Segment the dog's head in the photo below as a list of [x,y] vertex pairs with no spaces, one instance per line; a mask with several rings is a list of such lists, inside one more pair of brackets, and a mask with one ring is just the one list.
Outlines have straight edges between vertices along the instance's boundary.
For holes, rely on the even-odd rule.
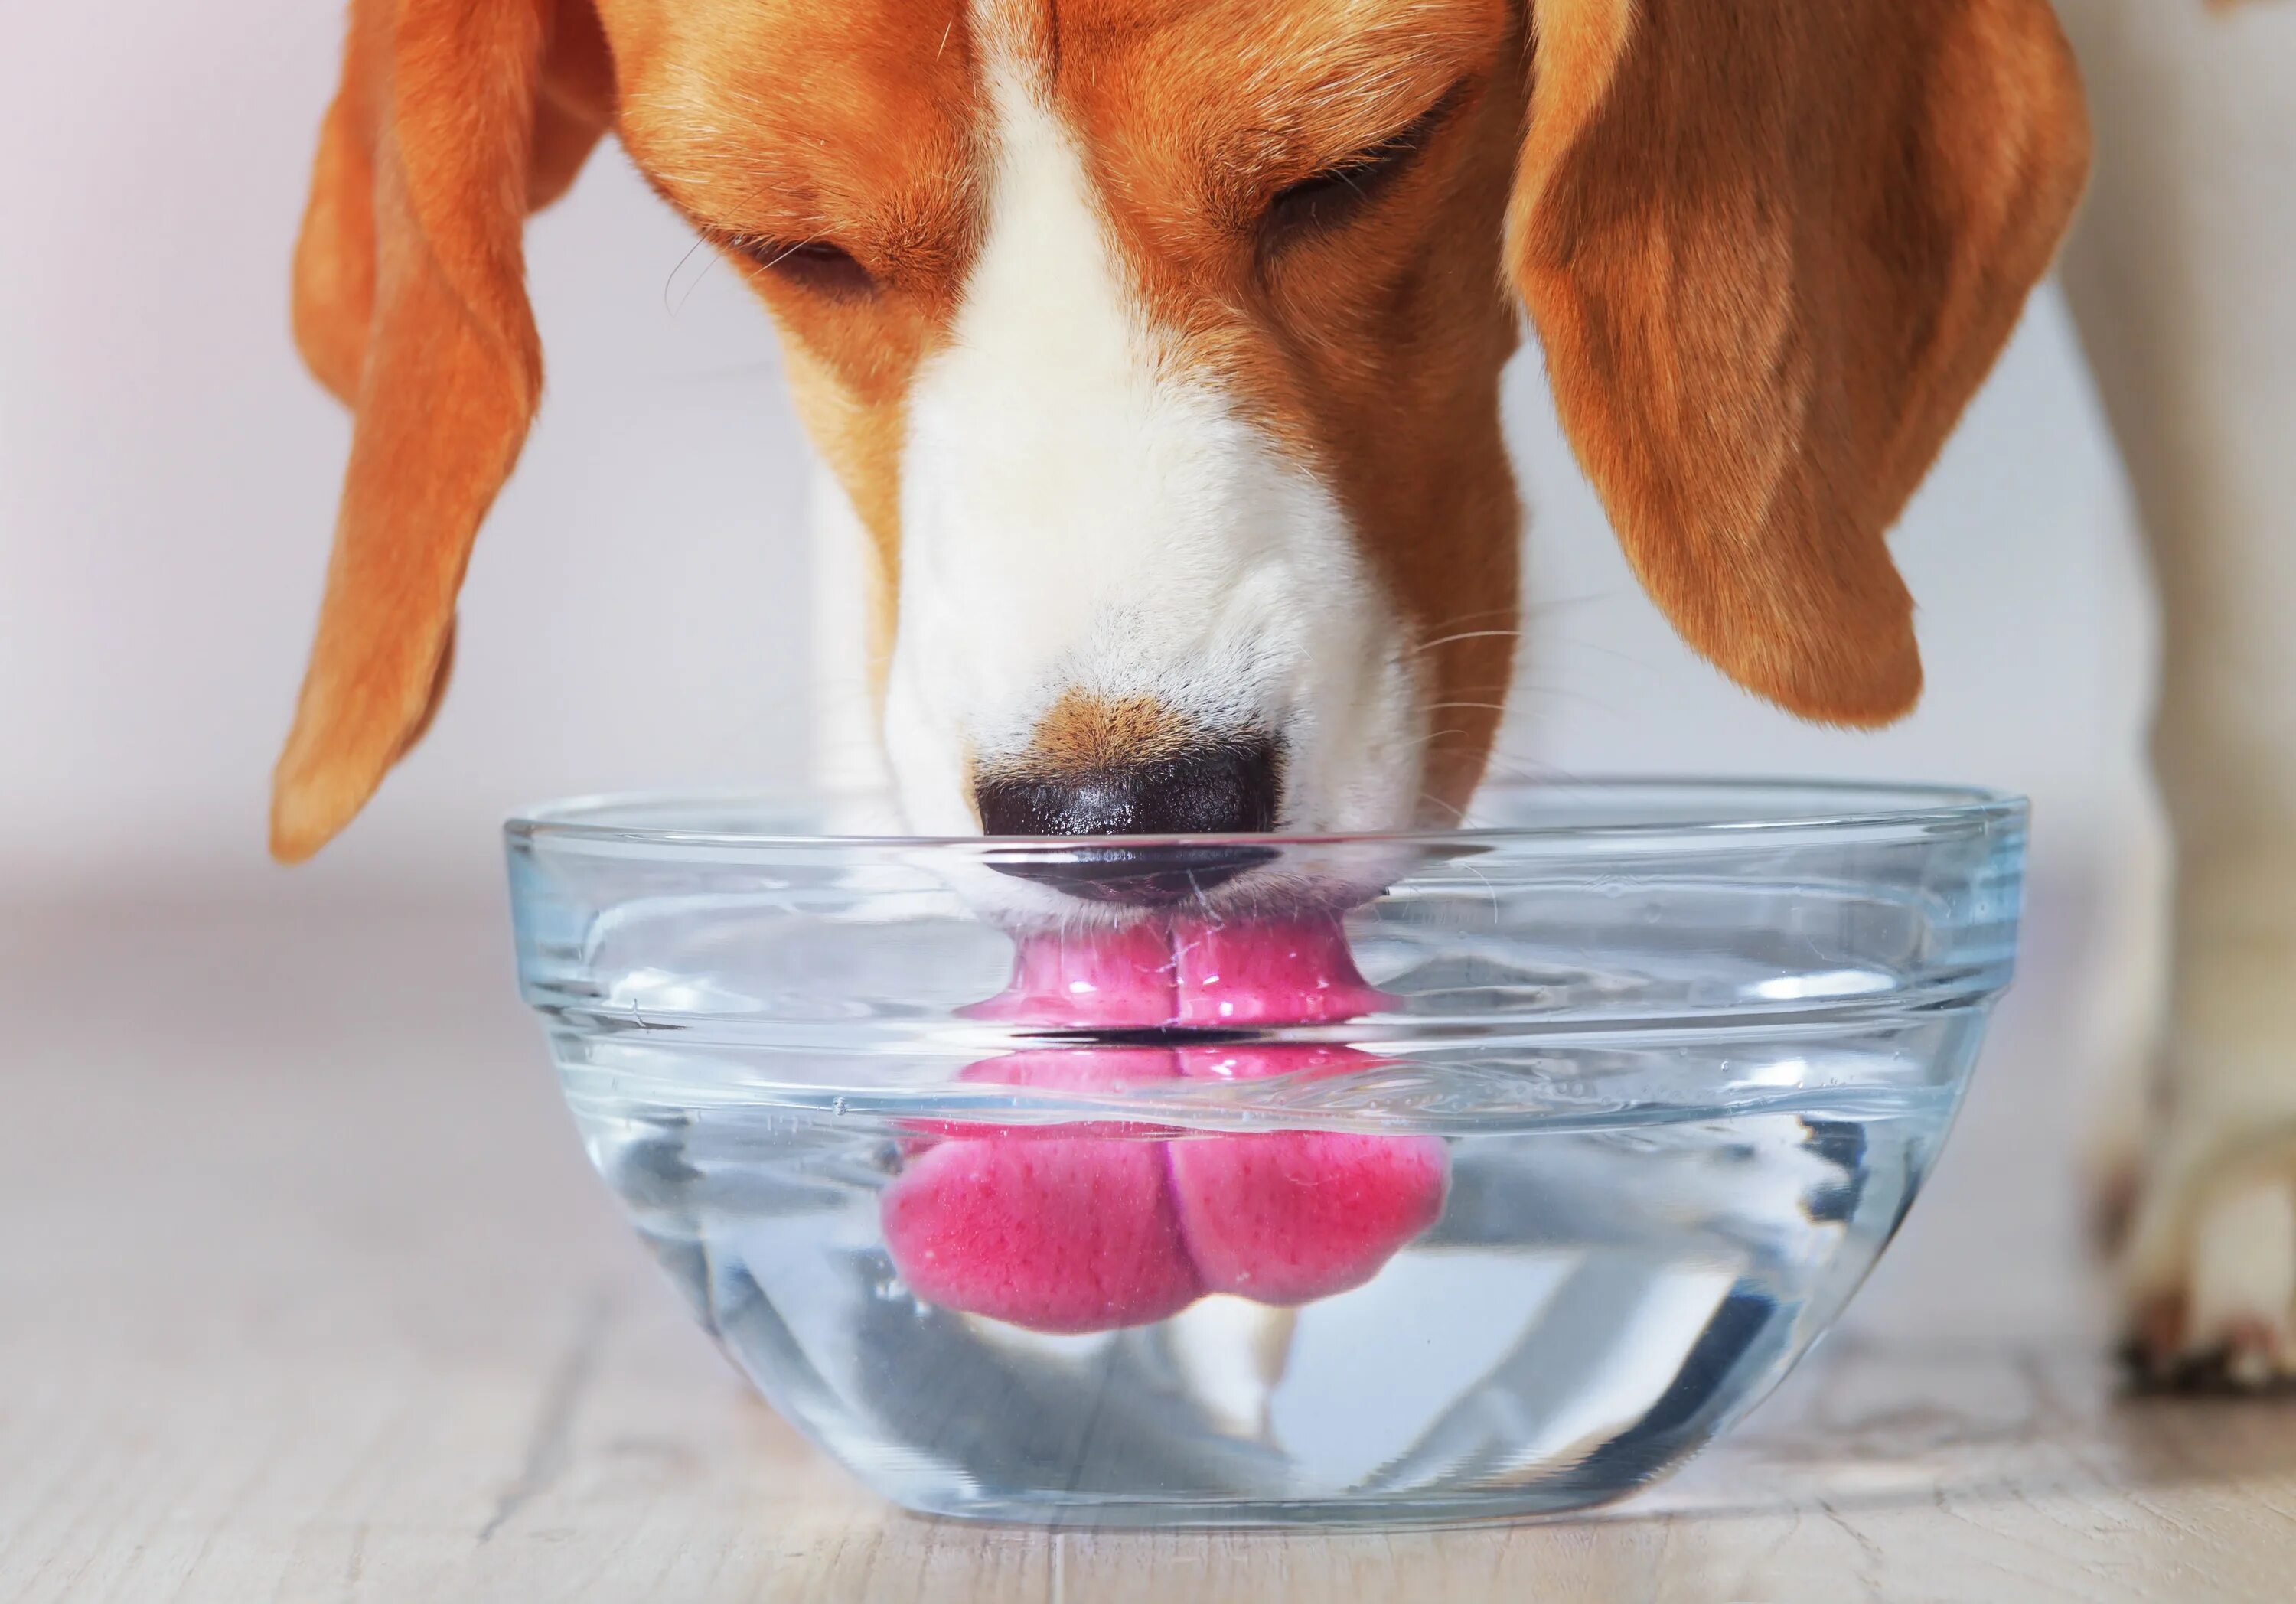
[[1910,604],[1882,541],[2046,267],[2080,184],[2087,140],[2073,69],[2045,0],[355,0],[343,87],[327,119],[297,268],[297,334],[313,367],[357,413],[318,641],[276,785],[274,850],[301,858],[342,828],[429,721],[447,675],[455,594],[476,528],[517,455],[540,390],[540,350],[522,291],[521,226],[611,128],[655,189],[749,277],[779,323],[802,415],[870,536],[885,746],[916,827],[1043,833],[1393,829],[1456,809],[1479,778],[1511,672],[1519,513],[1500,432],[1497,378],[1528,310],[1570,437],[1644,584],[1692,645],[1746,687],[1806,717],[1869,725],[1902,715],[1920,689]]

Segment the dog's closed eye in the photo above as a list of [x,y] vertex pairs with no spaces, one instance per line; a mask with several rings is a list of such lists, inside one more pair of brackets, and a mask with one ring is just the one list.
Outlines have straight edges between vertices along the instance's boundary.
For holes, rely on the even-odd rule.
[[874,275],[848,250],[826,240],[788,241],[737,234],[726,242],[764,268],[797,287],[834,299],[851,299],[869,295],[878,287]]
[[1321,170],[1280,189],[1270,200],[1259,225],[1264,241],[1274,247],[1341,225],[1367,209],[1414,165],[1460,97],[1456,88],[1406,127]]

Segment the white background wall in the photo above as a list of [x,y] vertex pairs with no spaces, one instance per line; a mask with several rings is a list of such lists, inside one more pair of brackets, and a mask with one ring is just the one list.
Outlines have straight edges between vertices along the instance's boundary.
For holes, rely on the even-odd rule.
[[[227,0],[201,7],[20,7],[0,60],[0,886],[36,897],[161,882],[214,894],[275,874],[261,855],[266,774],[297,685],[322,569],[348,427],[296,363],[286,333],[286,266],[316,122],[332,86],[340,15],[312,0]],[[345,888],[492,877],[494,822],[517,802],[588,789],[794,777],[808,724],[804,462],[763,317],[606,148],[570,198],[530,229],[531,286],[550,360],[550,394],[522,465],[480,542],[464,597],[458,683],[436,729],[356,830],[305,874]],[[1519,366],[1510,397],[1533,502],[1536,619],[1508,762],[1541,770],[1762,770],[1940,776],[2022,788],[2040,801],[2045,867],[2090,857],[2125,811],[2150,646],[2126,495],[2059,300],[2044,296],[1895,543],[1920,605],[1931,691],[1915,719],[1878,738],[1803,727],[1734,691],[1681,648],[1633,585],[1550,419],[1534,360]]]

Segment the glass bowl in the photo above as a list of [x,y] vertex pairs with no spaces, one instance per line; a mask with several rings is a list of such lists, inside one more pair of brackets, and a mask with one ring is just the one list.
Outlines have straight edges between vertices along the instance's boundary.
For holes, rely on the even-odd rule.
[[1848,784],[1639,782],[1491,788],[1462,830],[1358,839],[925,839],[838,835],[835,810],[719,796],[599,799],[546,808],[507,826],[520,970],[590,1158],[693,1310],[778,1411],[870,1486],[915,1511],[1009,1520],[1143,1525],[1439,1520],[1562,1511],[1619,1498],[1669,1471],[1759,1401],[1836,1318],[1903,1219],[1947,1133],[2014,954],[2027,820],[2021,799],[1972,790]]

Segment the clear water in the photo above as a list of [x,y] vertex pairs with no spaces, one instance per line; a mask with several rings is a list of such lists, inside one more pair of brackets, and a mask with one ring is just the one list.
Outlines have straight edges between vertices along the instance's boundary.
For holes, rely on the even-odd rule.
[[[1312,1087],[1276,1105],[1183,1093],[1146,1133],[1095,1126],[1099,1138],[1175,1144],[1249,1141],[1268,1125],[1437,1132],[1450,1173],[1440,1216],[1360,1286],[1289,1310],[1215,1294],[1152,1324],[1055,1336],[926,1303],[911,1293],[886,1246],[880,1196],[921,1150],[920,1125],[947,1137],[1049,1115],[928,1095],[873,1101],[800,1093],[699,1101],[562,1052],[569,1097],[594,1162],[709,1330],[784,1414],[887,1497],[924,1511],[994,1518],[1156,1524],[1456,1518],[1563,1510],[1617,1498],[1660,1475],[1760,1399],[1838,1312],[1896,1228],[1949,1122],[1958,1086],[1932,1084],[1878,1088],[1871,1041],[1697,1053],[1742,1088],[1726,1106],[1560,1112],[1547,1096],[1494,1108],[1488,1084],[1458,1113],[1365,1096],[1360,1084]],[[1976,1011],[1927,1025],[1918,1050],[1930,1065],[1974,1050]]]
[[[709,1329],[775,1405],[873,1487],[911,1509],[991,1518],[1142,1524],[1431,1520],[1560,1510],[1611,1500],[1666,1472],[1761,1399],[1836,1315],[1890,1236],[1936,1153],[2014,958],[2025,823],[2013,800],[1917,789],[1637,782],[1487,790],[1476,833],[1267,844],[1275,858],[1185,912],[1205,927],[1269,928],[1344,905],[1347,960],[1379,994],[1345,1021],[1211,1027],[1173,1003],[1123,1032],[981,1006],[1027,993],[1041,927],[1002,916],[1021,858],[1080,844],[825,839],[834,822],[744,798],[652,798],[579,805],[510,831],[522,994],[541,1015],[570,1103],[599,1170]],[[921,1250],[911,1202],[959,1173],[991,1188],[1067,1164],[1065,1186],[1015,1183]],[[1069,1074],[1078,1052],[1110,1066],[1162,1056],[1163,1077]],[[1214,1204],[1207,1178],[1269,1175]],[[1077,1161],[1020,1150],[1099,1142]],[[1082,1286],[1088,1318],[1046,1313]]]

